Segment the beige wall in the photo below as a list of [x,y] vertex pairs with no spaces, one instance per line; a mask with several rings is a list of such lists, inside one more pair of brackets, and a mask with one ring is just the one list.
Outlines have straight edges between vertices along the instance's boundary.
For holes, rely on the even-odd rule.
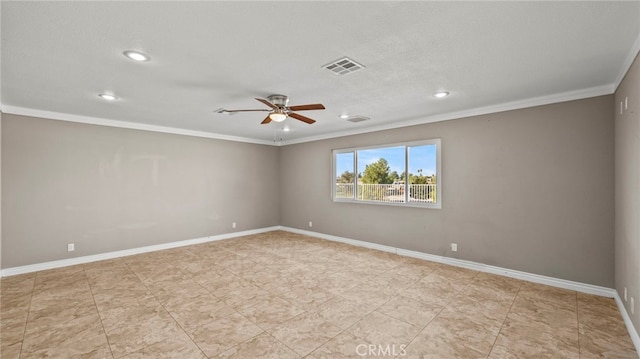
[[[237,230],[283,225],[307,230],[310,219],[314,224],[313,231],[440,255],[455,257],[507,268],[610,287],[614,286],[613,263],[613,96],[602,97],[282,147],[266,146],[7,115],[2,119],[2,264],[4,268],[232,232],[231,221],[239,222]],[[435,138],[442,138],[443,205],[441,210],[340,203],[331,202],[331,149]],[[76,252],[66,253],[66,243],[76,242]],[[449,251],[451,241],[460,245],[457,253]]]
[[[208,236],[218,234],[279,225],[278,161],[279,149],[275,147],[50,120],[4,114],[2,121],[2,266],[6,268]],[[66,250],[67,242],[74,242],[77,251],[70,253]],[[237,229],[230,228],[233,221],[238,223]]]
[[[636,331],[640,332],[640,59],[636,58],[627,74],[615,93],[615,221],[615,286],[634,324]],[[628,297],[633,296],[635,300],[635,314],[631,314],[630,301],[624,301],[624,286],[628,291]],[[624,110],[625,97],[629,106]],[[624,105],[620,114],[620,103]]]
[[1,192],[2,184],[2,118],[3,114],[1,110],[0,113],[0,269],[3,268],[2,265],[2,211],[1,207],[2,199],[2,190]]
[[[397,129],[287,146],[281,149],[282,184],[281,225],[308,230],[308,222],[313,220],[313,231],[433,254],[454,257],[549,276],[609,287],[614,284],[613,203],[613,95]],[[331,149],[402,142],[431,138],[442,138],[442,165],[443,201],[441,210],[331,202]],[[450,242],[458,242],[458,253],[450,252]]]

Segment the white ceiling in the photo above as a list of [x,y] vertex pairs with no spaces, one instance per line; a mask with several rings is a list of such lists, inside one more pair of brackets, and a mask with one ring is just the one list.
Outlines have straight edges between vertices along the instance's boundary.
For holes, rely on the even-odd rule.
[[[155,129],[269,144],[283,136],[285,144],[427,122],[472,114],[612,93],[640,47],[640,2],[266,2],[1,2],[1,104],[4,112],[99,123],[119,124],[125,127]],[[317,120],[312,126],[289,118],[281,124],[259,125],[266,113],[250,112],[229,116],[213,112],[217,109],[265,108],[253,98],[276,93],[290,96],[290,105],[323,103],[327,110],[300,112]],[[322,66],[345,55],[367,68],[339,77]],[[122,56],[123,50],[139,49],[151,56],[151,62],[137,63]],[[338,117],[342,114],[368,116],[371,120],[354,124]],[[106,103],[96,94],[111,90],[121,99]],[[440,90],[450,91],[451,96],[438,100],[431,95]],[[290,133],[276,133],[284,124],[291,128]]]

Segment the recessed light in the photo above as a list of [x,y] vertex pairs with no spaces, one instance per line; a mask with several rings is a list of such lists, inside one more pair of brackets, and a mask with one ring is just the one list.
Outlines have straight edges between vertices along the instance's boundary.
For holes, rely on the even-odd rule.
[[285,132],[289,132],[291,129],[288,127],[284,127],[283,130]]
[[117,100],[118,98],[118,97],[112,94],[109,94],[103,93],[98,95],[99,97],[105,100],[112,101]]
[[129,58],[135,61],[141,62],[145,62],[150,60],[149,56],[141,52],[133,50],[128,50],[123,52],[124,55]]
[[350,116],[346,114],[341,114],[343,115],[338,116],[343,119],[346,119]]
[[444,91],[440,91],[442,92],[438,92],[433,95],[434,97],[438,98],[442,98],[447,96],[451,93]]

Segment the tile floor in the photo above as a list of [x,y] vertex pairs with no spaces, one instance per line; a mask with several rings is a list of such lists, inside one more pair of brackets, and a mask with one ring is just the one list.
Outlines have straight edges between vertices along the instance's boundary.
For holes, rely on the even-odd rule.
[[1,355],[2,359],[51,357],[58,358],[344,358],[382,357],[415,358],[638,358],[614,301],[609,299],[313,238],[279,231],[5,278],[1,279]]

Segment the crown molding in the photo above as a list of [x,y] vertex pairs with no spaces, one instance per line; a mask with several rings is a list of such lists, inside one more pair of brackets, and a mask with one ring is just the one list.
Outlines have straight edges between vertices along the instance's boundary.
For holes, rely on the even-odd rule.
[[262,140],[251,138],[220,134],[209,132],[184,129],[124,121],[114,120],[95,117],[85,116],[56,112],[6,105],[3,104],[0,109],[3,113],[8,114],[37,117],[41,118],[71,122],[122,128],[148,131],[189,136],[249,143],[267,145],[274,145],[273,141]]
[[636,58],[640,52],[640,33],[639,33],[626,58],[615,80],[614,85],[614,92],[623,80],[633,63]]
[[[614,94],[617,84],[613,84],[543,96],[465,110],[422,117],[393,123],[350,130],[333,132],[325,134],[275,142],[267,140],[227,135],[208,132],[122,121],[33,109],[7,105],[3,105],[0,109],[4,113],[44,118],[65,121],[157,132],[231,141],[267,145],[276,147],[315,141],[387,130],[430,123],[488,114],[576,100],[605,95]],[[640,45],[640,41],[635,42]]]
[[353,130],[343,131],[283,141],[278,145],[283,146],[301,143],[328,139],[393,129],[436,122],[463,118],[526,108],[595,97],[605,95],[613,94],[615,90],[614,84],[607,85],[543,96],[528,99],[509,102],[448,113],[432,115],[404,121]]

